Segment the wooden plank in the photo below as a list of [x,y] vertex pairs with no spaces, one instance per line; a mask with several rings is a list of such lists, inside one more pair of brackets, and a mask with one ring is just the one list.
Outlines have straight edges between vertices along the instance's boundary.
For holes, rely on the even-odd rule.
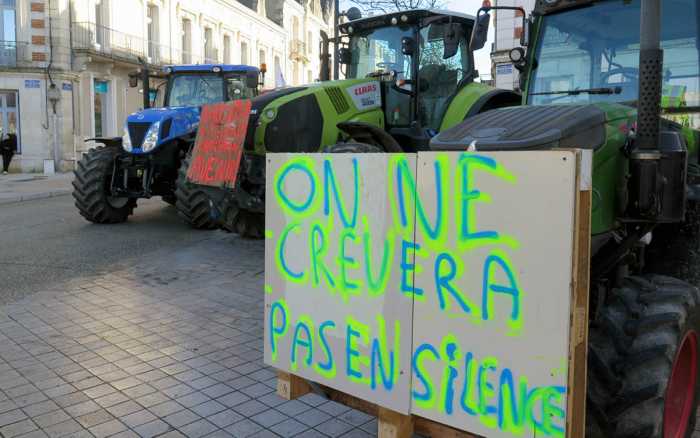
[[422,417],[414,416],[414,428],[415,432],[424,436],[432,438],[478,438],[477,436],[464,431],[461,431],[446,425],[438,423]]
[[567,426],[567,438],[583,438],[585,434],[585,419],[587,376],[588,300],[589,296],[590,256],[591,215],[591,204],[592,194],[591,187],[581,178],[589,178],[585,175],[581,175],[581,171],[590,173],[590,169],[581,169],[581,164],[586,162],[586,158],[581,155],[589,152],[578,151],[577,156],[578,167],[577,178],[577,192],[574,237],[574,261],[570,324],[569,361],[568,365]]
[[409,415],[405,415],[379,406],[378,415],[378,438],[412,438],[414,430],[413,416]]
[[281,397],[288,400],[292,400],[310,392],[311,392],[311,388],[305,379],[283,371],[278,371],[277,394]]

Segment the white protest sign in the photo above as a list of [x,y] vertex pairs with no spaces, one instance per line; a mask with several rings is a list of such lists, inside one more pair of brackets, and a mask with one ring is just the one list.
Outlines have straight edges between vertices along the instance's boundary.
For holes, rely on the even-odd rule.
[[266,208],[265,363],[281,369],[402,413],[413,413],[460,429],[492,437],[565,435],[575,207],[577,191],[577,154],[569,150],[488,153],[348,154],[268,154]]
[[[400,298],[396,286],[401,280],[400,258],[401,240],[393,238],[393,220],[389,204],[397,196],[386,183],[391,156],[387,154],[352,155],[348,154],[268,154],[266,201],[266,279],[265,362],[271,365],[403,413],[408,413],[410,405],[410,365],[413,301],[411,296]],[[405,156],[411,173],[415,170],[416,156]]]

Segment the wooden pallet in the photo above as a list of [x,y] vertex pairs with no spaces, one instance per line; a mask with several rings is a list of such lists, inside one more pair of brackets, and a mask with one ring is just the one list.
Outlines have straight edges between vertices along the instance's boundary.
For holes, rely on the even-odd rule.
[[[330,400],[335,401],[378,418],[378,438],[411,438],[414,433],[433,438],[479,438],[477,436],[416,415],[405,415],[391,410],[323,385],[316,384]],[[301,377],[278,370],[277,394],[286,400],[291,400],[313,391],[312,385]]]

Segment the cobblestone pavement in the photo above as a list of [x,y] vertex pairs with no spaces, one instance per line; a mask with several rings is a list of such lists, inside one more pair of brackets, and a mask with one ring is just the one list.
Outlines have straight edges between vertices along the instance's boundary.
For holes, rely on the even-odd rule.
[[[224,235],[177,252],[161,250],[144,257],[139,266],[117,266],[110,272],[74,279],[0,308],[0,437],[182,437],[336,437],[355,438],[376,436],[377,423],[373,417],[310,393],[295,401],[286,401],[275,395],[276,379],[274,371],[263,364],[263,244]],[[697,430],[692,438],[700,438]]]
[[276,374],[263,364],[263,246],[261,242],[244,241],[228,235],[222,239],[200,243],[176,253],[161,251],[143,258],[139,266],[116,267],[110,272],[71,280],[0,308],[0,432],[3,437],[150,437],[154,436],[267,437],[362,437],[376,435],[376,419],[313,394],[288,402],[275,395]]

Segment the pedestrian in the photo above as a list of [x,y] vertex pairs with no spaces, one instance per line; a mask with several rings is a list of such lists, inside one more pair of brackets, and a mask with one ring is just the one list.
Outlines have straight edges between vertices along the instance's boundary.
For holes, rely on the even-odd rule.
[[0,154],[3,160],[3,169],[2,173],[7,175],[11,160],[17,150],[17,139],[16,134],[3,134],[0,130]]

